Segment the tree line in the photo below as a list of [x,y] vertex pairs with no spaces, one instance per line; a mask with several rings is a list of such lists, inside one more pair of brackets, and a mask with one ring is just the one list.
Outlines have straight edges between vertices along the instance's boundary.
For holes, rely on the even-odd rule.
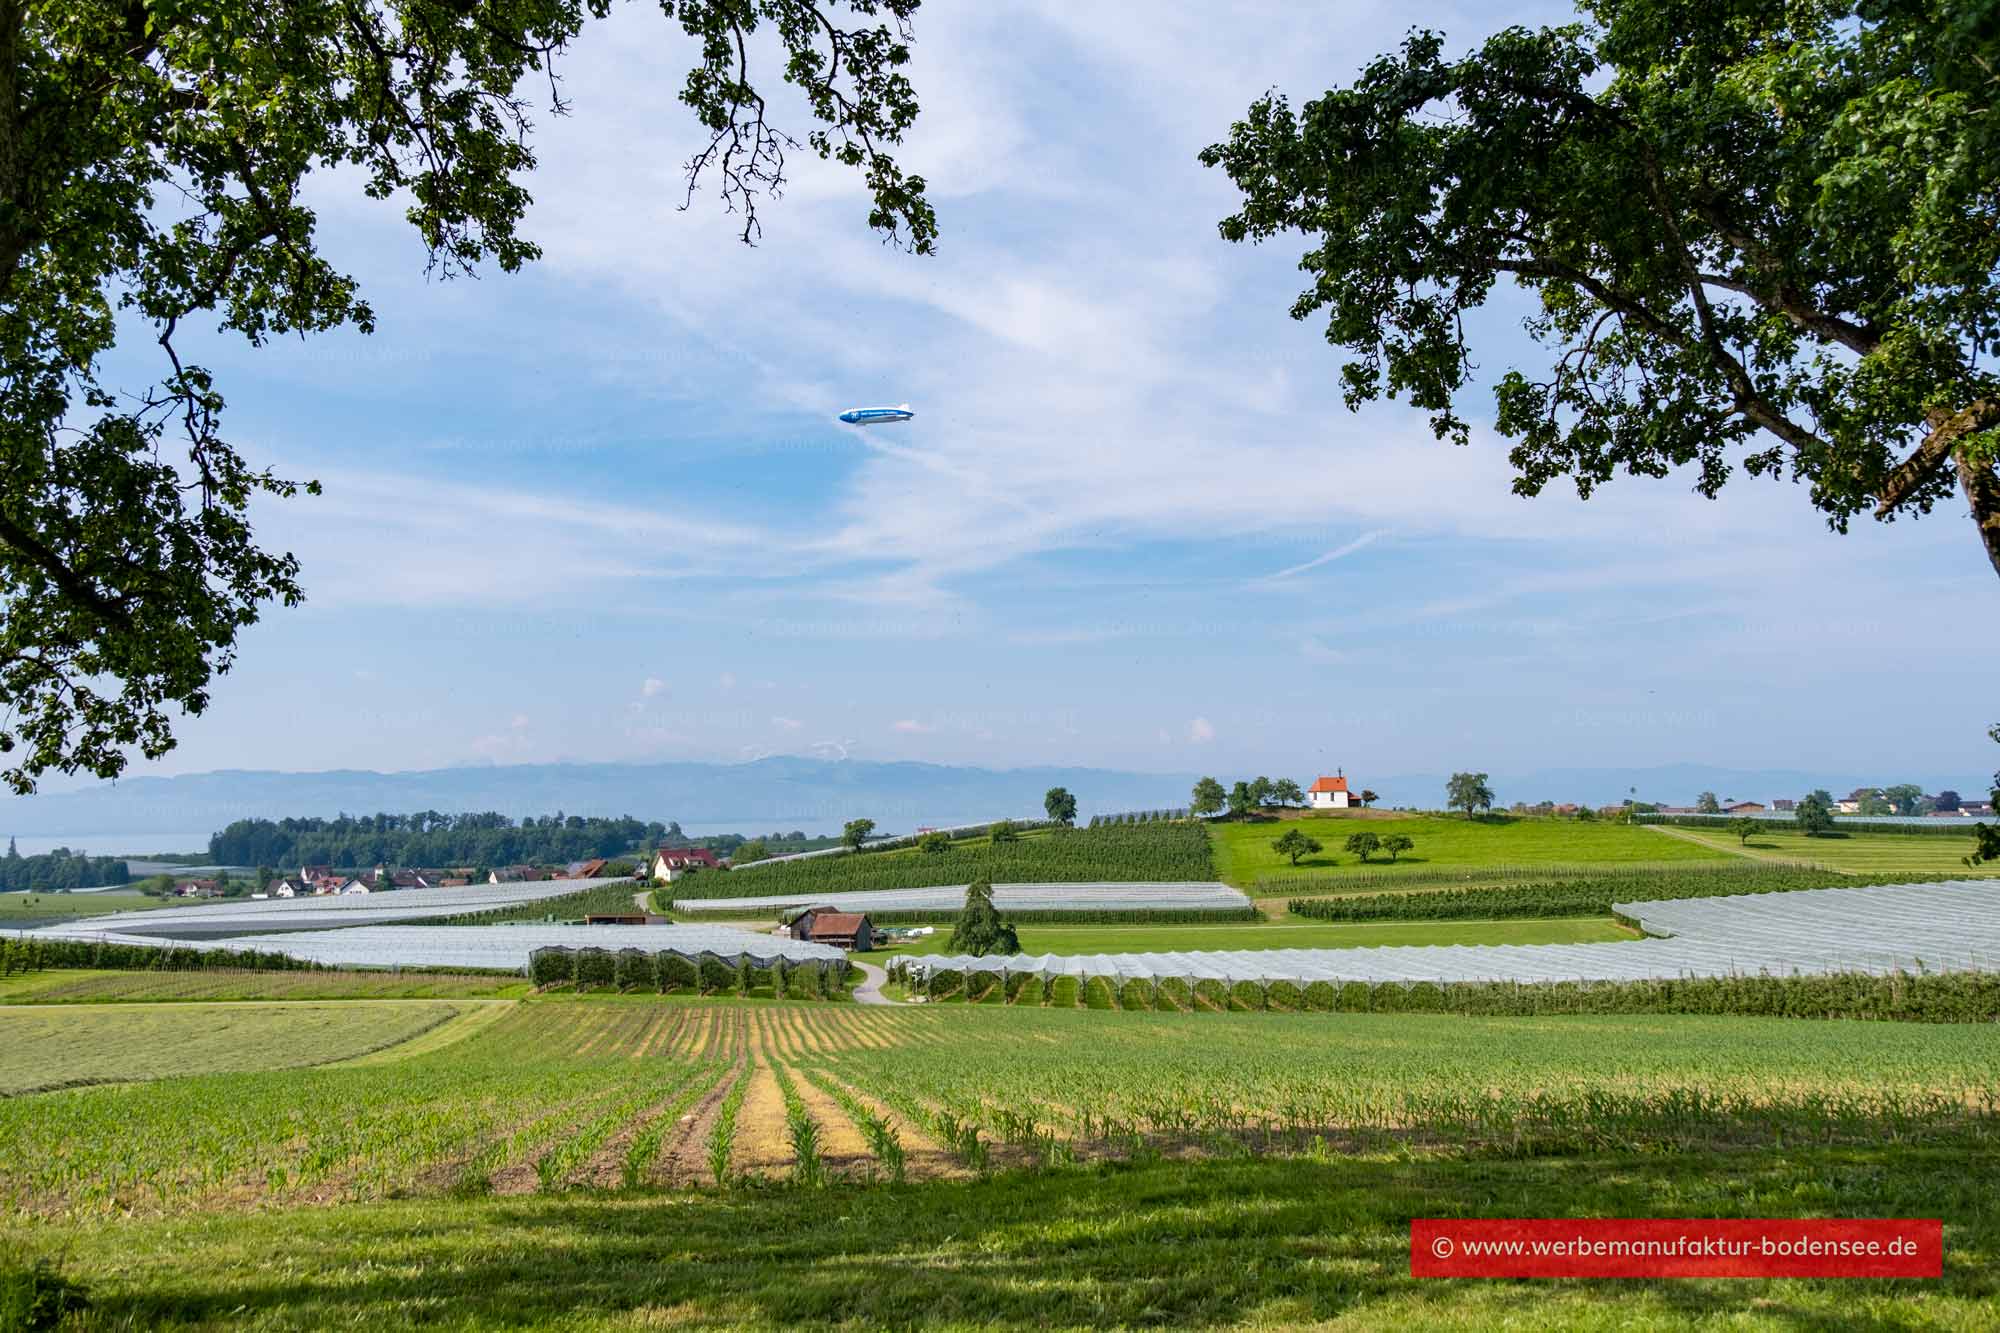
[[514,820],[496,812],[453,814],[426,811],[412,814],[237,820],[209,838],[209,855],[221,864],[291,866],[318,864],[343,867],[547,864],[614,856],[684,839],[679,823],[644,822],[630,816],[610,817],[555,814]]
[[5,857],[0,859],[0,892],[46,892],[124,884],[131,878],[126,861],[113,857],[94,857],[65,848],[57,848],[47,853],[24,857],[11,837]]

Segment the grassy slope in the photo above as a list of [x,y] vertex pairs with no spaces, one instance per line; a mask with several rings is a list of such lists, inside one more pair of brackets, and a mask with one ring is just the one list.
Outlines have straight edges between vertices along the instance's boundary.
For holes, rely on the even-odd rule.
[[[309,1329],[437,1324],[578,1330],[672,1325],[1034,1327],[1285,1325],[1338,1321],[1341,1328],[1582,1328],[1988,1326],[2000,1291],[2000,1195],[1985,1186],[2000,1170],[1993,1152],[1876,1147],[1770,1153],[1462,1161],[1351,1159],[1171,1163],[852,1191],[836,1201],[817,1191],[613,1198],[582,1196],[400,1203],[21,1232],[30,1251],[66,1252],[69,1270],[91,1282],[102,1326]],[[1414,1216],[1820,1216],[1943,1216],[1946,1220],[1943,1281],[1422,1282],[1408,1277],[1408,1219]]]
[[1789,830],[1756,833],[1744,845],[1731,833],[1674,827],[1671,834],[1690,843],[1772,859],[1814,862],[1841,870],[1863,874],[1927,873],[1932,874],[2000,874],[2000,868],[1984,867],[1976,873],[1963,866],[1962,860],[1974,847],[1970,834],[1963,840],[1949,837],[1859,833],[1813,839]]
[[0,893],[0,928],[6,928],[23,920],[40,920],[90,916],[175,905],[175,900],[156,898],[135,892],[107,891],[100,893]]
[[[1398,833],[1411,837],[1416,847],[1392,865],[1377,856],[1365,868],[1392,871],[1405,866],[1414,871],[1453,867],[1620,864],[1723,859],[1733,855],[1728,849],[1667,837],[1651,829],[1610,823],[1504,816],[1474,822],[1454,817],[1430,816],[1385,823],[1364,822],[1333,817],[1250,823],[1222,822],[1209,825],[1218,870],[1224,882],[1248,888],[1260,877],[1363,870],[1359,858],[1340,849],[1351,832]],[[1270,845],[1277,836],[1296,828],[1318,839],[1325,850],[1301,860],[1296,868]]]
[[[1608,918],[1594,918],[1489,922],[1396,922],[1345,924],[1289,920],[1254,924],[1050,926],[1028,925],[1018,928],[1024,953],[1070,955],[1126,952],[1364,947],[1418,945],[1569,943],[1634,939],[1638,935]],[[946,953],[950,929],[941,927],[935,935],[859,956],[879,960],[899,954]]]
[[93,1008],[26,1006],[0,1008],[0,1096],[61,1084],[143,1080],[182,1075],[315,1065],[352,1057],[409,1039],[457,1016],[460,1006],[443,1000],[433,1001],[227,1005],[164,1005]]

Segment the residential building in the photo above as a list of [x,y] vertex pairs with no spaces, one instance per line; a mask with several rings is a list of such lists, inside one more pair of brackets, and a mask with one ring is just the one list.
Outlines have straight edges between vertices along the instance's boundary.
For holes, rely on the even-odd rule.
[[565,868],[561,877],[569,879],[587,879],[599,877],[608,863],[605,858],[595,858],[587,860],[571,862]]
[[669,883],[691,871],[719,868],[720,862],[709,848],[681,847],[661,847],[655,853],[651,867],[652,878]]
[[222,888],[220,883],[213,879],[190,879],[175,882],[172,889],[173,896],[188,898],[212,898],[222,896]]

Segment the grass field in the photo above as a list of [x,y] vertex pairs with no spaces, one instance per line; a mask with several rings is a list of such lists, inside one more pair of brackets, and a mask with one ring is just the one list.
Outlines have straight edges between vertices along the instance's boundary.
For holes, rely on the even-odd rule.
[[523,978],[502,976],[372,972],[280,972],[238,971],[142,972],[55,969],[0,978],[0,1004],[116,1003],[174,1001],[237,1001],[330,999],[515,998],[527,994],[532,986]]
[[[1829,1327],[1854,1323],[1980,1325],[2000,1291],[2000,1202],[1986,1184],[2000,1168],[2000,1036],[1989,1027],[1708,1018],[1467,1019],[1440,1015],[1099,1013],[994,1007],[890,1009],[625,998],[476,1003],[483,1027],[447,1044],[420,1035],[396,1062],[213,1074],[0,1099],[0,1213],[17,1255],[51,1254],[90,1286],[99,1327],[323,1328],[435,1324],[577,1329],[723,1325],[1190,1326],[1336,1321],[1351,1327],[1636,1326]],[[1947,1250],[1944,1282],[1419,1283],[1407,1277],[1410,1216],[1811,1215],[1944,1216]],[[162,1009],[200,1016],[428,1009],[429,1002],[60,1008],[0,1010],[73,1025],[48,1069],[125,1053]]]
[[52,1006],[0,1006],[0,1097],[59,1086],[325,1064],[407,1041],[460,1016],[463,1007],[448,1001],[368,1002],[235,1005],[168,1004],[92,1009]]
[[[1502,921],[1398,922],[1339,924],[1290,919],[1259,924],[1050,926],[1028,925],[1017,928],[1024,954],[1071,955],[1130,952],[1365,947],[1423,945],[1579,943],[1635,939],[1640,935],[1607,917],[1566,919]],[[934,935],[857,956],[874,961],[904,954],[948,953],[949,928],[940,927]]]
[[[1415,874],[1450,868],[1568,865],[1579,866],[1723,859],[1734,854],[1725,847],[1665,836],[1654,829],[1603,822],[1585,823],[1565,819],[1500,816],[1474,821],[1444,816],[1424,816],[1392,821],[1362,821],[1332,816],[1267,822],[1219,822],[1208,825],[1216,867],[1223,881],[1250,890],[1267,877],[1363,871],[1392,873],[1406,867]],[[1359,831],[1408,835],[1416,846],[1392,864],[1378,853],[1364,866],[1355,854],[1341,850],[1347,835]],[[1295,828],[1321,841],[1323,852],[1302,858],[1297,867],[1271,847],[1274,838]]]
[[[1801,1329],[1990,1327],[2000,1283],[2000,1157],[1987,1150],[1875,1145],[1751,1154],[1710,1152],[1462,1161],[1368,1154],[1341,1158],[1144,1163],[851,1191],[834,1203],[822,1191],[433,1200],[21,1229],[24,1250],[64,1256],[69,1271],[90,1282],[102,1328],[305,1330],[431,1326],[582,1330],[694,1327],[1335,1327],[1343,1329]],[[1946,1256],[1942,1281],[1708,1280],[1595,1282],[1425,1281],[1407,1276],[1410,1216],[1824,1216],[1943,1216]]]
[[18,928],[22,922],[101,915],[109,913],[142,910],[170,905],[173,900],[153,897],[136,892],[109,890],[104,892],[82,893],[0,893],[0,928]]
[[1913,836],[1878,833],[1858,833],[1809,838],[1793,830],[1760,831],[1742,845],[1732,833],[1676,827],[1666,832],[1691,843],[1764,858],[1794,861],[1810,861],[1852,873],[1877,875],[1903,873],[1974,875],[2000,875],[2000,866],[1989,865],[1974,871],[1963,866],[1963,858],[1973,850],[1974,841],[1969,831],[1964,839],[1939,836]]

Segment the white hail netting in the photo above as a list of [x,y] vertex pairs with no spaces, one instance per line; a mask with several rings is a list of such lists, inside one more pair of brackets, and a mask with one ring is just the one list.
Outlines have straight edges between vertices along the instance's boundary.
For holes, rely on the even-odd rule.
[[[994,884],[994,903],[1001,912],[1028,910],[1115,910],[1230,909],[1248,907],[1252,901],[1239,891],[1217,882],[1087,882]],[[750,897],[676,899],[673,905],[677,911],[750,911],[811,906],[830,906],[842,911],[869,912],[960,908],[964,903],[967,884],[901,889],[842,892],[810,892]]]
[[928,968],[1054,976],[1271,982],[1610,981],[1796,973],[2000,970],[2000,882],[1985,880],[1617,904],[1615,910],[1662,939],[1570,945],[1412,946],[1058,956],[917,956],[908,965],[919,976]]
[[107,914],[91,919],[91,929],[101,931],[141,928],[150,933],[186,928],[189,935],[240,929],[298,929],[353,926],[446,917],[494,910],[563,896],[629,880],[599,878],[470,885],[452,888],[373,891],[367,894],[318,896],[287,899],[239,900]]
[[840,948],[730,928],[691,925],[591,926],[529,923],[491,926],[384,926],[188,941],[106,932],[79,925],[47,928],[27,935],[159,947],[181,944],[276,953],[333,966],[387,968],[398,966],[514,970],[525,968],[533,951],[547,947],[621,949],[636,948],[649,953],[677,953],[692,958],[708,952],[730,959],[746,954],[759,961],[782,956],[790,961],[844,959]]

